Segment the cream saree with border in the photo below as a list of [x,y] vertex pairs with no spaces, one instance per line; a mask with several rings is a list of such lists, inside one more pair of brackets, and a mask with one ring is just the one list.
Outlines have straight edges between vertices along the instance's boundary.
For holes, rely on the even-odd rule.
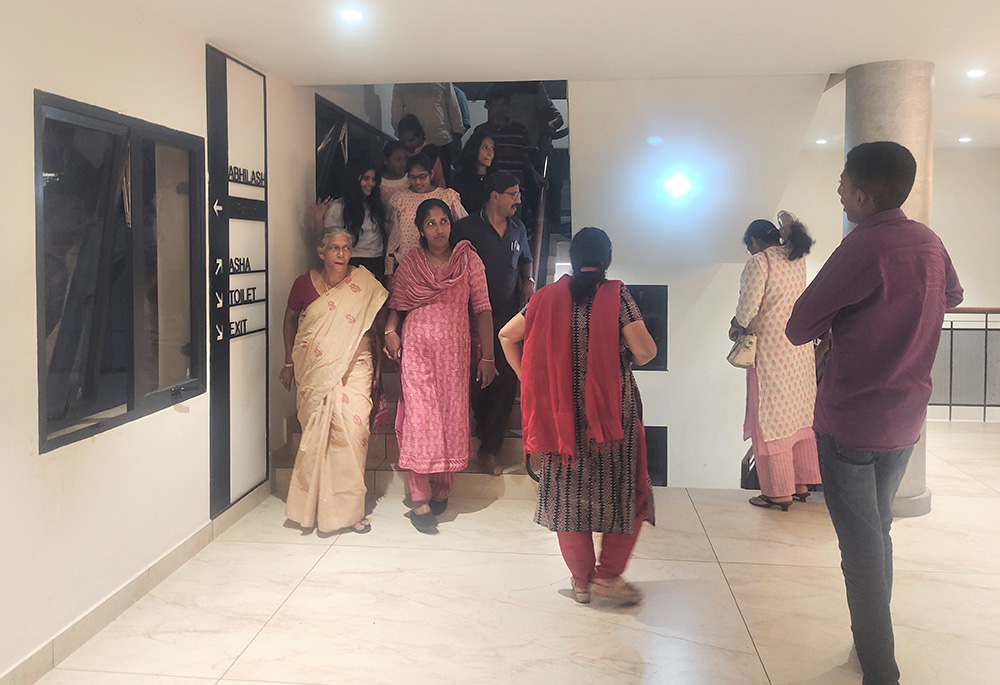
[[364,474],[370,429],[369,424],[373,367],[370,329],[387,296],[385,288],[363,267],[357,267],[342,281],[305,308],[300,316],[292,354],[297,390],[297,413],[302,429],[302,438],[296,457],[286,504],[286,517],[306,528],[317,526],[322,533],[350,527],[365,517],[365,491]]

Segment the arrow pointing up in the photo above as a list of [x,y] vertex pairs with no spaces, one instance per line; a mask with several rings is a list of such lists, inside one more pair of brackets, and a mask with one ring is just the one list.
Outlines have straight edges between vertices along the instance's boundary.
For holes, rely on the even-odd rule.
[[218,199],[216,199],[212,207],[212,208],[215,212],[216,216],[220,216],[219,215],[223,208],[219,203]]
[[217,308],[221,308],[223,305],[223,298],[220,294],[216,293],[214,293],[216,300],[217,304],[216,305]]

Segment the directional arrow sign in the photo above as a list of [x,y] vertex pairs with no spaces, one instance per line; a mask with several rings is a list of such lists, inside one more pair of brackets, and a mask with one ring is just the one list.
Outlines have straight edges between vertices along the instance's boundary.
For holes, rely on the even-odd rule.
[[218,341],[223,339],[223,334],[222,329],[220,326],[216,325],[215,327],[217,336],[216,340]]
[[218,199],[216,199],[212,207],[212,208],[215,212],[216,216],[218,216],[220,212],[221,212],[223,208],[219,203]]
[[215,275],[219,275],[221,272],[223,264],[223,260],[221,259],[216,259],[216,264]]
[[220,294],[216,293],[214,293],[216,300],[216,307],[220,309],[223,305],[223,298]]

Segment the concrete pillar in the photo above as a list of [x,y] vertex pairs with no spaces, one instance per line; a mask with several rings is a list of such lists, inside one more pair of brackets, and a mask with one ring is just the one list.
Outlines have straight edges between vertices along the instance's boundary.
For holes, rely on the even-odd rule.
[[[870,63],[852,67],[846,71],[846,112],[845,153],[858,144],[884,140],[900,143],[910,150],[918,163],[914,186],[903,209],[909,218],[930,224],[933,140],[932,109],[933,63],[913,60],[902,60]],[[931,510],[931,494],[926,485],[926,426],[920,442],[916,445],[893,506],[894,514],[898,516],[920,516]],[[844,235],[854,227],[845,218]]]

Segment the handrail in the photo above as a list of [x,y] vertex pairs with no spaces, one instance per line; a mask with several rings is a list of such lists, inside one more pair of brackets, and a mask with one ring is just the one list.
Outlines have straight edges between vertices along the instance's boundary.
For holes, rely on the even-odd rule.
[[1000,307],[988,307],[984,308],[980,307],[967,307],[960,306],[946,309],[946,313],[951,314],[982,314],[993,315],[1000,314]]
[[[543,246],[547,244],[544,240],[544,236],[546,224],[545,217],[547,200],[548,184],[541,186],[537,209],[536,224],[534,239],[531,251],[533,260],[533,275],[537,288],[545,285],[544,281],[548,270],[542,270],[543,264],[542,252]],[[546,151],[542,165],[542,177],[548,181],[548,169],[550,153]]]

